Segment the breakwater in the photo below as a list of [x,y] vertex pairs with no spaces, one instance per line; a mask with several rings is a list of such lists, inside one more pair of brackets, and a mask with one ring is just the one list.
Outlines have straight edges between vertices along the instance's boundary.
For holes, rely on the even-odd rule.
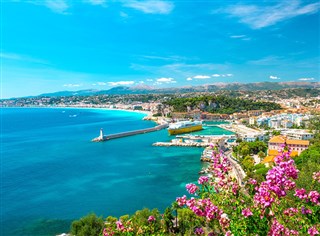
[[152,145],[154,146],[172,146],[189,147],[207,147],[211,144],[209,143],[190,142],[188,143],[181,142],[157,142]]
[[94,142],[100,142],[107,141],[113,139],[125,137],[140,134],[147,133],[157,131],[168,127],[168,124],[164,124],[149,128],[137,130],[124,132],[114,134],[106,135],[103,134],[103,130],[101,128],[100,132],[100,136],[91,140]]

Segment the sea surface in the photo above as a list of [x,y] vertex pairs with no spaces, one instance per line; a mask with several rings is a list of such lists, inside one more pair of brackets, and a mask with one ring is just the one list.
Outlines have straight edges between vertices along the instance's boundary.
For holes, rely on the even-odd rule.
[[[150,208],[158,208],[161,212],[174,201],[176,197],[186,194],[185,187],[186,183],[198,181],[198,173],[202,166],[199,160],[203,148],[165,147],[153,147],[153,143],[159,141],[168,141],[175,137],[169,137],[166,130],[117,139],[99,143],[94,143],[89,140],[98,136],[100,128],[104,129],[105,134],[109,134],[156,126],[154,122],[141,120],[145,115],[140,113],[112,110],[95,109],[51,108],[1,108],[1,234],[6,236],[15,235],[54,235],[69,231],[71,221],[93,212],[100,216],[106,217],[110,215],[118,217],[125,214],[132,214],[136,211],[145,207]],[[215,127],[210,127],[196,134],[231,134],[231,132]]]

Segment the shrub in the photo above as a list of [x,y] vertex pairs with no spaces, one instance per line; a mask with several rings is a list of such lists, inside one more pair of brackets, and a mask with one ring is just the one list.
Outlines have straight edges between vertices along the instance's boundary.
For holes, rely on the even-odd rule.
[[78,220],[72,222],[71,230],[71,234],[73,235],[80,236],[96,236],[101,234],[104,226],[104,222],[102,218],[101,217],[97,217],[96,215],[92,213]]

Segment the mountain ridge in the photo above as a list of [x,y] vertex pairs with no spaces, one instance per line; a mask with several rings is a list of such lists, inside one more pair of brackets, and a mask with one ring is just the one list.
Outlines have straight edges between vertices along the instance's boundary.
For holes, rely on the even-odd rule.
[[202,92],[215,92],[220,90],[243,91],[273,90],[287,89],[304,88],[320,88],[320,82],[266,82],[244,83],[232,82],[234,83],[218,83],[202,85],[194,86],[175,87],[163,88],[155,88],[147,86],[133,86],[129,87],[125,86],[119,86],[111,88],[107,90],[88,89],[75,91],[61,91],[49,93],[45,93],[35,96],[27,96],[30,97],[50,97],[73,96],[80,96],[103,95],[114,95],[137,94],[145,94],[152,93],[156,94],[173,93],[179,93]]

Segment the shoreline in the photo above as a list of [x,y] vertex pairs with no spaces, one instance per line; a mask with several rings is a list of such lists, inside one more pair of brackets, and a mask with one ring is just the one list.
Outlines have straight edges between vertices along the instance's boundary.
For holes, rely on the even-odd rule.
[[129,112],[144,114],[146,115],[144,116],[152,116],[152,112],[151,111],[137,110],[122,109],[101,107],[87,107],[69,106],[25,106],[23,107],[1,107],[1,109],[22,109],[34,108],[39,109],[90,109],[105,110],[109,110]]

